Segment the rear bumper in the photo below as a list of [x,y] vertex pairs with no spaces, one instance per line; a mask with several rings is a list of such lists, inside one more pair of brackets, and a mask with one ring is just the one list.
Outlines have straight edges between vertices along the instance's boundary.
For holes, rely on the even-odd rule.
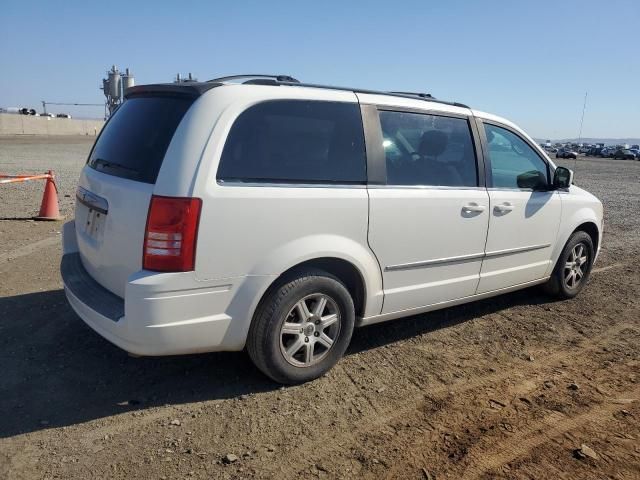
[[128,279],[123,300],[100,285],[84,268],[75,243],[75,222],[68,222],[63,228],[63,257],[61,263],[61,274],[66,296],[73,309],[86,324],[113,344],[132,354],[148,356],[174,355],[204,352],[241,350],[244,346],[251,316],[252,299],[241,301],[253,292],[261,290],[265,277],[247,277],[226,279],[222,282],[199,282],[192,273],[160,273],[144,271],[137,272]]

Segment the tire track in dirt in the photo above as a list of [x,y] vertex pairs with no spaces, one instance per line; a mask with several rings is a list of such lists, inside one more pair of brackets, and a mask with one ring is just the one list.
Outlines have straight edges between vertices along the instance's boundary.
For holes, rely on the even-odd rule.
[[614,264],[593,269],[590,273],[595,274],[601,273],[606,271],[624,266],[624,264],[618,263]]
[[[417,378],[420,378],[412,372],[407,370],[407,364],[397,368],[394,364],[393,358],[387,358],[387,359],[394,376],[401,378],[407,383],[404,385],[419,393],[412,398],[423,398],[422,392],[424,387]],[[439,391],[450,391],[455,383],[451,384],[441,377],[438,371],[431,372],[438,381],[443,385]],[[612,269],[624,266],[624,264],[618,263],[593,270],[593,273],[602,273]],[[548,316],[548,309],[543,305],[532,304],[530,307],[532,311],[541,312],[543,315]],[[409,347],[425,351],[428,353],[433,353],[432,347],[428,345],[419,345],[413,344]],[[570,322],[579,333],[586,326],[572,318]],[[512,322],[513,318],[501,310],[493,313],[500,316],[509,322]],[[553,361],[549,354],[544,352],[534,352],[537,358],[542,353],[548,361]],[[351,381],[358,391],[358,383],[353,375],[349,375]],[[619,324],[610,331],[615,334],[618,328],[625,328],[625,325]],[[563,351],[556,351],[551,354],[554,357],[563,355]],[[343,363],[338,365],[347,374],[347,369]],[[565,316],[566,312],[559,312],[558,315]],[[465,379],[465,385],[470,385],[469,381]],[[603,331],[600,335],[607,335]],[[525,366],[530,367],[530,364],[526,363]],[[633,323],[627,326],[634,327]],[[383,351],[380,355],[386,356]],[[566,352],[574,351],[572,348]],[[492,378],[499,378],[496,375]]]
[[[539,421],[533,423],[502,442],[492,443],[490,451],[483,446],[474,446],[468,454],[468,458],[472,459],[472,464],[461,473],[460,479],[464,480],[477,478],[519,458],[525,456],[535,448],[567,432],[578,429],[588,423],[593,423],[601,425],[613,420],[613,413],[621,408],[617,403],[600,404],[583,414],[573,417],[569,417],[557,411],[552,412]],[[621,392],[616,396],[630,398],[637,402],[640,392],[640,386],[626,392]]]
[[13,250],[4,254],[0,254],[0,264],[4,263],[10,260],[12,260],[29,255],[37,251],[42,248],[54,245],[61,242],[61,239],[59,235],[56,236],[48,237],[44,239],[28,244]]
[[[555,355],[537,368],[527,368],[519,371],[524,375],[534,373],[543,376],[552,378],[558,370],[557,364],[570,359],[573,368],[579,370],[590,365],[589,353],[595,353],[600,344],[607,340],[612,340],[628,329],[629,324],[622,324],[611,328],[596,338],[585,348],[575,350],[572,356],[563,354]],[[500,392],[500,398],[504,401],[501,411],[508,412],[517,416],[517,407],[514,407],[520,398],[542,386],[526,378],[513,385],[504,385],[499,382],[508,382],[510,375],[505,375],[500,379],[494,376],[495,383],[490,386],[488,381],[484,386]],[[477,413],[477,409],[467,403],[455,404],[455,400],[473,391],[475,387],[470,387],[466,392],[458,391],[448,397],[454,400],[447,404],[445,409],[438,407],[429,409],[429,405],[439,405],[445,399],[439,399],[435,396],[426,403],[422,416],[445,414],[455,416],[455,411],[468,410]],[[467,447],[463,445],[464,453],[463,457],[466,465],[470,458],[483,458],[484,452],[493,452],[498,448],[499,452],[503,453],[507,451],[511,442],[521,449],[521,441],[507,439],[501,442],[500,439],[488,438],[470,447],[472,454],[467,451]],[[426,458],[419,458],[418,452],[424,451],[424,445],[429,443],[433,447],[434,440],[418,435],[407,443],[407,436],[399,437],[387,446],[387,450],[402,445],[405,457],[413,458],[416,465],[429,464]],[[527,438],[527,432],[538,433],[545,428],[547,423],[551,425],[559,425],[560,420],[570,422],[573,417],[554,411],[541,421],[528,425],[517,427],[522,429],[518,435]],[[390,479],[402,477],[407,462],[398,461],[391,469],[386,472],[384,478]],[[603,373],[607,376],[615,376],[610,367],[604,367],[597,369],[592,369],[591,374]],[[481,426],[487,419],[480,415],[472,422]],[[543,406],[529,405],[537,411],[549,411]],[[419,418],[408,423],[418,424],[427,420]],[[637,361],[626,362],[625,366],[635,366]],[[490,398],[490,392],[482,392],[482,396]],[[622,392],[615,397],[626,396],[629,392]],[[516,455],[503,463],[508,463],[520,455]],[[465,472],[455,472],[455,479]],[[404,422],[408,421],[408,414],[401,418]],[[639,393],[640,388],[636,387],[632,392]],[[613,405],[611,409],[620,408],[620,405]],[[501,443],[505,443],[505,448],[500,448]],[[495,442],[487,446],[486,441]]]
[[[361,425],[333,438],[331,447],[327,448],[326,439],[304,442],[298,446],[300,450],[309,452],[322,451],[322,457],[327,458],[343,448],[337,444],[348,442],[355,445],[359,444],[358,438],[379,430],[385,426],[401,419],[405,419],[419,411],[427,403],[435,403],[440,402],[451,396],[461,396],[472,391],[507,381],[515,376],[519,377],[556,369],[558,363],[588,358],[590,352],[595,353],[601,345],[627,329],[635,330],[639,325],[629,322],[623,322],[606,329],[599,334],[590,338],[586,338],[579,344],[569,349],[560,350],[548,355],[538,362],[522,364],[518,369],[505,372],[486,375],[475,380],[461,382],[457,384],[445,385],[430,389],[427,394],[423,393],[403,398],[402,402],[407,406],[384,410],[378,407],[372,414],[374,418],[367,418]],[[293,469],[290,474],[302,474],[299,470]],[[387,444],[387,451],[393,449],[393,444]],[[392,469],[386,478],[394,478]],[[531,386],[522,385],[524,391]]]

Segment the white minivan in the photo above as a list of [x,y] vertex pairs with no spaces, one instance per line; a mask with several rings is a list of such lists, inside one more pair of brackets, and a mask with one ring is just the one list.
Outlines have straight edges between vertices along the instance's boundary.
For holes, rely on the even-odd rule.
[[75,219],[64,226],[61,272],[69,304],[90,327],[121,348],[135,355],[171,355],[246,349],[258,368],[277,382],[298,383],[316,378],[331,368],[347,350],[354,327],[409,316],[540,284],[556,295],[569,299],[584,287],[602,242],[603,206],[597,198],[572,184],[572,172],[554,165],[541,148],[519,128],[505,119],[423,94],[375,91],[305,84],[287,76],[249,75],[219,78],[211,81],[137,86],[126,90],[126,100],[106,124],[91,151],[78,183]]

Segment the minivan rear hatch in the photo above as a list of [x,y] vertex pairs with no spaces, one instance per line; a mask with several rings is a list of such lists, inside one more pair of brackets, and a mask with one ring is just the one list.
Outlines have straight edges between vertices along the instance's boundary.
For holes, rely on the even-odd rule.
[[142,269],[143,243],[149,205],[155,183],[169,145],[178,126],[197,96],[185,88],[154,89],[134,87],[133,91],[106,123],[90,154],[80,178],[76,199],[76,232],[81,259],[86,270],[101,285],[120,297],[124,297],[127,280],[132,274]]

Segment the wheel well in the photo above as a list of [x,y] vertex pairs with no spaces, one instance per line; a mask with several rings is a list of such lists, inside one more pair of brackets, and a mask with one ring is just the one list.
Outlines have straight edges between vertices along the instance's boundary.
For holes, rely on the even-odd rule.
[[313,268],[319,269],[331,274],[343,282],[352,297],[354,304],[356,316],[363,316],[365,305],[366,291],[363,278],[359,270],[351,263],[342,259],[331,257],[324,257],[306,261],[296,265],[283,272],[267,291],[265,295],[285,277],[290,277],[298,271]]
[[587,222],[582,224],[575,229],[573,233],[579,231],[583,231],[588,234],[591,238],[596,252],[598,248],[599,234],[598,228],[596,224],[592,222]]

